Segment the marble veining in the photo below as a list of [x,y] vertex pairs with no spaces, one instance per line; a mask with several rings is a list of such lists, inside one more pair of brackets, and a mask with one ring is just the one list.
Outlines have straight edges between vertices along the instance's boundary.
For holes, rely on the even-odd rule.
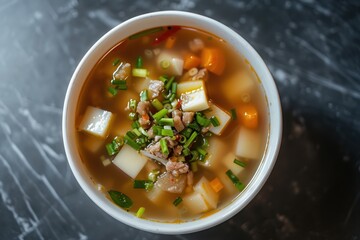
[[[360,154],[359,150],[360,122],[360,5],[359,1],[316,1],[312,0],[286,1],[189,0],[161,1],[90,1],[78,0],[56,1],[36,0],[32,1],[11,0],[0,2],[0,90],[0,239],[181,239],[312,239],[360,239]],[[274,77],[281,97],[284,123],[283,143],[277,163],[270,178],[252,202],[238,214],[223,224],[199,233],[171,236],[143,232],[120,223],[101,211],[83,192],[70,171],[63,148],[61,129],[62,108],[67,86],[76,65],[93,43],[114,26],[136,15],[154,11],[171,9],[194,12],[213,18],[227,25],[243,36],[262,56]]]

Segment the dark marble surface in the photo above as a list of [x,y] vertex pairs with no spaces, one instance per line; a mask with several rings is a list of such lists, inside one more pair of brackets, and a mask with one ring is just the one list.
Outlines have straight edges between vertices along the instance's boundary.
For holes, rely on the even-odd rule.
[[[0,0],[0,239],[222,239],[360,239],[360,46],[360,2],[303,0],[299,1],[204,1],[191,0],[163,1],[94,1]],[[230,220],[209,230],[198,233],[175,236],[157,235],[136,230],[113,219],[100,210],[83,192],[70,171],[64,152],[61,133],[61,120],[63,101],[68,83],[77,63],[93,43],[108,30],[127,19],[142,13],[169,9],[184,10],[209,16],[231,27],[251,43],[264,59],[274,76],[281,96],[284,121],[283,143],[277,163],[268,181],[258,195],[245,209]]]

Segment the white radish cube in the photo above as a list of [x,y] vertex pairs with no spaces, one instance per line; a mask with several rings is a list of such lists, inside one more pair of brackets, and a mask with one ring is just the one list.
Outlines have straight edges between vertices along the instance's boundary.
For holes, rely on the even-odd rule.
[[111,112],[90,106],[88,106],[86,110],[81,123],[80,124],[79,129],[86,132],[99,137],[105,138],[107,135],[111,121],[113,117],[113,115]]
[[144,157],[131,147],[129,145],[125,144],[124,145],[116,156],[113,161],[113,163],[125,173],[132,178],[135,179],[138,174],[142,169],[145,165],[147,161],[147,157]]
[[227,149],[225,142],[220,139],[220,138],[216,136],[212,136],[209,140],[209,146],[207,149],[208,155],[207,153],[206,158],[204,162],[200,161],[198,161],[199,164],[207,168],[215,170],[221,161],[224,154],[224,149]]
[[197,192],[194,192],[190,194],[183,197],[182,205],[186,208],[187,212],[191,212],[193,214],[198,214],[210,210],[209,206],[206,202],[204,198],[201,193]]
[[[134,84],[134,86],[134,90],[138,93],[139,93],[144,90],[149,88],[150,80],[152,79],[148,78],[141,78],[134,80],[134,83],[135,83],[136,80],[136,84]],[[136,94],[136,98],[134,99],[139,100],[139,94]],[[124,99],[128,99],[130,98],[126,98]]]
[[203,176],[195,186],[194,184],[194,191],[200,193],[203,197],[211,209],[215,209],[217,206],[219,198],[219,194],[214,191],[210,185],[208,180],[204,177]]
[[147,198],[152,202],[156,204],[160,204],[162,203],[164,198],[167,196],[166,192],[161,189],[155,185],[154,186],[151,191],[147,192],[146,193]]
[[226,169],[230,169],[234,174],[234,175],[239,176],[242,171],[244,171],[244,167],[238,165],[234,163],[234,159],[236,159],[235,154],[230,152],[226,154],[222,161],[223,161],[223,163],[226,167]]
[[261,137],[259,132],[255,130],[249,129],[245,127],[241,127],[238,136],[236,151],[236,156],[250,159],[259,160],[261,156],[262,152],[260,148],[261,148]]
[[224,186],[224,190],[223,188],[222,192],[226,192],[228,194],[234,194],[239,192],[239,191],[235,186],[234,184],[225,173],[227,171],[222,171],[224,172],[220,172],[220,175],[219,173],[218,177]]
[[183,66],[184,62],[183,59],[180,58],[173,54],[166,52],[161,52],[157,59],[157,64],[159,69],[165,74],[179,76],[181,76],[183,72]]
[[221,134],[225,129],[225,128],[228,124],[229,123],[231,118],[230,114],[216,105],[215,104],[211,104],[210,107],[210,111],[206,112],[205,115],[206,117],[210,119],[213,116],[215,116],[218,120],[220,124],[219,126],[215,127],[211,124],[209,131],[217,135],[221,135]]
[[184,93],[193,91],[200,88],[205,88],[204,86],[204,82],[200,80],[198,81],[188,81],[182,82],[177,85],[177,95],[179,96]]
[[227,92],[223,95],[230,101],[236,103],[241,101],[242,96],[245,94],[250,94],[256,86],[256,81],[255,77],[250,74],[247,70],[241,70],[239,71],[234,74],[229,78],[224,80],[221,85],[222,89],[223,92]]
[[204,88],[200,88],[186,93],[181,94],[180,98],[181,100],[181,106],[183,111],[191,111],[195,112],[205,110],[209,108],[209,106],[206,94]]

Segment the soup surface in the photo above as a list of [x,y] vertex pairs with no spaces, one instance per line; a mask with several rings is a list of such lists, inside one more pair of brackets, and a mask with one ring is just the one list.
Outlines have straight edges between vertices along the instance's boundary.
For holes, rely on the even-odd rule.
[[266,147],[269,128],[267,104],[261,85],[251,67],[244,58],[220,38],[193,28],[174,26],[167,26],[147,30],[134,35],[120,42],[106,53],[94,67],[81,92],[76,114],[77,142],[80,156],[94,182],[103,193],[118,206],[143,218],[165,222],[189,221],[210,214],[227,205],[239,195],[250,181],[260,163]]

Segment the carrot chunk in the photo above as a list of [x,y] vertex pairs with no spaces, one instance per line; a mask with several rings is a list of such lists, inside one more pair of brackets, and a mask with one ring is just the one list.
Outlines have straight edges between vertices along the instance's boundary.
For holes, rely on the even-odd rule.
[[171,36],[168,38],[167,39],[165,43],[165,48],[169,49],[173,48],[174,44],[175,44],[176,38],[175,36]]
[[238,111],[240,120],[241,122],[245,127],[253,129],[258,127],[258,112],[256,108],[253,104],[249,103],[250,104],[245,104],[239,107]]
[[200,58],[195,55],[191,54],[186,54],[188,55],[185,55],[184,59],[184,63],[183,68],[187,70],[192,68],[197,67],[199,66],[201,61]]
[[204,67],[211,72],[217,75],[221,75],[223,73],[225,66],[225,58],[224,54],[220,49],[212,48],[205,48],[202,50],[201,59],[201,66]]
[[211,188],[216,192],[218,192],[223,189],[224,186],[221,181],[217,178],[213,179],[210,183]]

